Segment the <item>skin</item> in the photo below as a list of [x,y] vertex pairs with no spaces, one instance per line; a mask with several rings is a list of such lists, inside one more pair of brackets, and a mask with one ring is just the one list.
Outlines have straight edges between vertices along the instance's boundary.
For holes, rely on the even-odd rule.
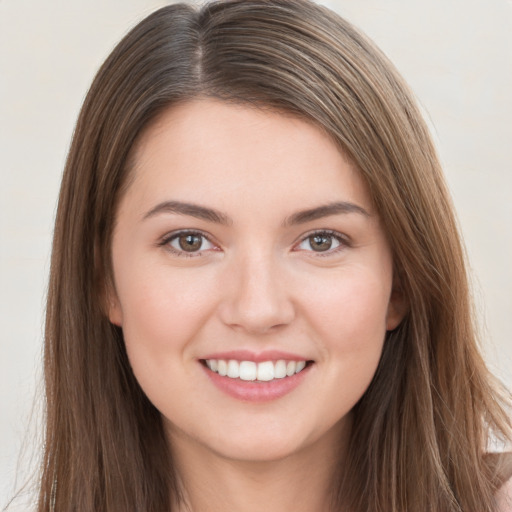
[[502,486],[497,495],[497,506],[499,511],[504,512],[512,512],[512,477]]
[[[350,429],[351,410],[370,384],[380,357],[386,331],[396,328],[403,316],[403,301],[393,277],[391,251],[362,179],[352,164],[320,129],[305,121],[277,113],[203,98],[170,108],[144,132],[135,150],[134,177],[118,209],[112,247],[115,289],[111,291],[109,319],[123,329],[127,351],[135,375],[145,393],[162,414],[188,506],[195,511],[240,510],[325,511],[336,460],[342,459]],[[294,353],[314,362],[295,390],[276,400],[254,403],[232,398],[212,384],[200,359],[211,353],[243,348],[257,354],[269,349]],[[216,210],[222,219],[206,219],[160,206],[172,200]],[[342,201],[355,205],[354,211],[323,214],[298,222],[297,213]],[[182,229],[204,234],[197,252],[183,252],[177,234]],[[310,236],[324,231],[322,251]]]

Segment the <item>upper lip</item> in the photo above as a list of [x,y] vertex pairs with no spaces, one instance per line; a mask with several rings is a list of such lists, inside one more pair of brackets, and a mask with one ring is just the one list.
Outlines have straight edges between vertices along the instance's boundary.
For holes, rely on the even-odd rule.
[[236,350],[230,351],[212,353],[200,359],[204,360],[219,359],[226,360],[249,361],[258,362],[284,360],[287,361],[308,361],[309,359],[293,353],[276,350],[268,350],[256,353],[248,350]]

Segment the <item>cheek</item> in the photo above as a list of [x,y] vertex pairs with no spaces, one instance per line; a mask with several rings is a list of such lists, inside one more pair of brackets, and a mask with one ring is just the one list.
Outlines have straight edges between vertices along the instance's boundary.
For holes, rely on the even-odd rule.
[[197,268],[191,271],[166,268],[157,265],[144,267],[134,265],[131,272],[122,274],[130,278],[116,282],[123,316],[123,330],[128,352],[145,351],[162,355],[166,352],[173,352],[178,349],[185,350],[188,343],[207,320],[214,306],[214,294],[215,284],[208,274]]
[[309,295],[307,308],[309,322],[323,358],[332,363],[326,366],[331,382],[339,382],[341,386],[334,391],[343,395],[343,401],[354,404],[364,392],[372,379],[380,359],[386,332],[386,317],[392,280],[385,275],[356,268],[349,272],[335,276],[317,285]]
[[391,284],[389,279],[378,274],[357,269],[353,271],[328,277],[322,282],[317,282],[315,287],[311,287],[308,296],[308,315],[310,320],[323,334],[323,338],[327,340],[339,340],[348,348],[358,350],[364,346],[366,341],[372,343],[383,338],[386,330],[386,322]]
[[214,286],[210,279],[198,272],[177,271],[174,269],[151,266],[145,268],[134,266],[132,272],[123,274],[130,278],[116,283],[123,314],[123,334],[128,358],[134,374],[139,384],[153,404],[161,411],[167,411],[181,406],[181,397],[190,395],[190,389],[185,386],[190,368],[189,364],[194,345],[194,341],[208,319],[213,308]]
[[350,411],[363,395],[372,381],[381,357],[386,331],[386,316],[391,284],[381,276],[355,272],[338,279],[333,279],[316,288],[316,292],[310,294],[309,303],[309,321],[324,361],[329,363],[322,366],[322,378],[329,383],[325,395],[316,398],[321,409],[329,411],[328,418],[333,424]]

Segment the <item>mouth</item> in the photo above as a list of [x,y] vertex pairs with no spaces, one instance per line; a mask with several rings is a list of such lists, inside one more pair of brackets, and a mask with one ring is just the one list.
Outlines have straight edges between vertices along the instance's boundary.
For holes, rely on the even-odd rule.
[[267,350],[262,352],[240,349],[223,352],[211,353],[198,360],[210,382],[218,389],[229,396],[243,402],[256,402],[263,403],[280,399],[303,386],[302,382],[309,382],[308,375],[312,374],[311,370],[315,365],[315,360],[309,360],[298,354],[276,350]]
[[261,383],[268,383],[279,380],[289,378],[304,371],[304,369],[315,363],[311,360],[270,360],[258,362],[247,360],[223,359],[203,359],[199,361],[210,371],[220,376],[241,381]]

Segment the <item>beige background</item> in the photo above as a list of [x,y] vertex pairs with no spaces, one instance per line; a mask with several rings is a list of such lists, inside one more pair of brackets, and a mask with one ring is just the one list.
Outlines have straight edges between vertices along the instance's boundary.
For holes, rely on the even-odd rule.
[[[27,455],[36,439],[25,433],[37,383],[39,379],[44,301],[52,226],[60,177],[77,113],[95,71],[120,37],[138,20],[166,2],[145,0],[0,0],[0,425],[0,508],[12,493],[17,458],[23,438],[27,438]],[[485,348],[490,365],[512,389],[512,87],[512,1],[506,0],[333,0],[324,2],[363,29],[389,55],[414,89],[429,119],[455,201],[469,253],[481,322],[485,325]]]

